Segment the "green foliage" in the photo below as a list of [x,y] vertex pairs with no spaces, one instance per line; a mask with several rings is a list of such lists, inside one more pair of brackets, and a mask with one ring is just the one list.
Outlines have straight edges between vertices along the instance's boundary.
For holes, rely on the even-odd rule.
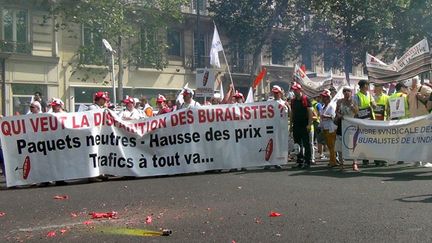
[[364,62],[366,52],[375,54],[387,49],[390,43],[385,42],[392,27],[392,22],[395,16],[393,11],[395,6],[399,4],[400,0],[384,0],[380,1],[368,0],[359,1],[353,0],[329,0],[325,1],[313,0],[311,4],[312,13],[314,17],[310,33],[314,38],[313,46],[320,46],[326,59],[331,60],[333,67],[344,67],[346,71],[350,71],[352,64],[356,65]]
[[391,38],[388,40],[394,43],[394,55],[400,56],[410,47],[425,37],[430,41],[432,41],[432,0],[403,0],[400,5],[396,6],[394,10],[396,14],[393,24],[393,30]]
[[[87,46],[81,46],[78,52],[79,56],[84,58],[80,58],[80,64],[87,64],[91,59],[94,64],[103,64],[105,61],[98,45],[103,46],[99,43],[102,38],[107,39],[117,53],[122,52],[123,57],[128,63],[139,65],[144,62],[151,65],[151,67],[161,69],[165,67],[166,63],[162,57],[166,50],[166,46],[160,45],[155,49],[130,48],[126,48],[125,42],[132,47],[153,46],[151,38],[140,39],[140,29],[144,26],[157,26],[156,36],[160,32],[164,32],[169,23],[181,20],[180,6],[186,2],[185,0],[76,0],[60,0],[55,2],[52,8],[52,14],[57,17],[56,29],[68,29],[72,28],[71,23],[85,26],[91,32],[98,35],[97,41],[89,41]],[[159,42],[164,41],[159,38]]]
[[[294,29],[298,21],[296,21],[299,17],[294,6],[294,0],[284,0],[280,1],[264,0],[211,0],[209,9],[214,15],[214,19],[221,33],[225,34],[229,38],[230,42],[227,46],[230,51],[234,53],[251,53],[254,57],[254,64],[257,65],[256,57],[261,51],[264,45],[271,43],[273,38],[277,39],[276,41],[281,48],[281,52],[286,53],[293,46],[295,32],[286,30],[290,29]],[[273,29],[278,26],[284,26],[285,30],[279,32],[273,36]],[[251,71],[256,73],[256,70]]]

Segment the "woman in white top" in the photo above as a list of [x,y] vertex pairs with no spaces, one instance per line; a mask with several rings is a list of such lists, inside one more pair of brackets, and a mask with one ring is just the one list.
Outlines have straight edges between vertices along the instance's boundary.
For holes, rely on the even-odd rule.
[[336,131],[337,127],[334,123],[333,120],[335,116],[335,107],[329,105],[331,100],[331,96],[330,91],[326,90],[321,93],[322,101],[325,104],[320,114],[320,126],[322,130],[330,155],[329,167],[333,167],[337,166],[336,153],[335,149],[336,135]]
[[[336,132],[337,134],[336,149],[338,153],[339,160],[343,165],[344,159],[343,161],[342,150],[342,119],[345,117],[349,117],[354,118],[358,111],[358,109],[357,105],[353,102],[352,95],[352,89],[349,87],[345,87],[344,86],[343,91],[344,98],[340,99],[337,102],[336,113],[335,123],[337,123],[338,127]],[[352,166],[354,171],[359,171],[357,161],[353,159],[353,163]]]

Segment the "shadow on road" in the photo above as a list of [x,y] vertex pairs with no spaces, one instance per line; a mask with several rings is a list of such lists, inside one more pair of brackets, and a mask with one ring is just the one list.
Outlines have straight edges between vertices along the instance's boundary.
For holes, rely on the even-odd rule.
[[432,194],[425,194],[427,195],[423,195],[413,196],[405,197],[397,199],[396,200],[401,202],[410,203],[432,203]]
[[339,178],[345,178],[362,177],[366,176],[371,177],[379,177],[383,178],[383,181],[402,181],[425,180],[432,180],[432,170],[428,168],[424,168],[405,165],[391,165],[387,167],[376,167],[372,166],[366,167],[361,168],[361,172],[356,172],[352,170],[350,165],[345,165],[345,168],[342,172],[341,169],[337,167],[333,168],[329,168],[325,166],[314,166],[306,170],[302,170],[289,167],[285,167],[284,169],[280,170],[273,169],[269,170],[258,169],[254,170],[250,170],[239,172],[237,174],[258,173],[278,173],[290,171],[295,173],[288,175],[291,176],[321,176]]

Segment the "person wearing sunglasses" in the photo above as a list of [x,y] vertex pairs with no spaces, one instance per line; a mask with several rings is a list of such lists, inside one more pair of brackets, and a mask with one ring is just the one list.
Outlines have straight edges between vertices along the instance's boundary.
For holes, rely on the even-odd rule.
[[33,101],[30,105],[30,107],[29,105],[30,110],[29,114],[35,114],[42,113],[42,107],[40,102],[38,101]]

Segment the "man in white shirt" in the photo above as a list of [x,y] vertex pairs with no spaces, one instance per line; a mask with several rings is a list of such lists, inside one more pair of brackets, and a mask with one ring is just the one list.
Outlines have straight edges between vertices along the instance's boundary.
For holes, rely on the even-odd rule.
[[109,100],[109,98],[107,92],[105,92],[99,91],[94,94],[94,104],[93,104],[89,106],[89,110],[98,110],[107,108],[107,104]]
[[120,115],[120,116],[122,119],[123,120],[137,120],[141,118],[140,112],[135,108],[135,101],[133,97],[129,97],[125,99],[124,98],[123,102],[126,106],[126,108]]
[[189,88],[184,88],[183,91],[183,96],[184,102],[180,107],[180,109],[188,108],[193,107],[200,107],[201,105],[192,98],[194,94],[193,90]]

